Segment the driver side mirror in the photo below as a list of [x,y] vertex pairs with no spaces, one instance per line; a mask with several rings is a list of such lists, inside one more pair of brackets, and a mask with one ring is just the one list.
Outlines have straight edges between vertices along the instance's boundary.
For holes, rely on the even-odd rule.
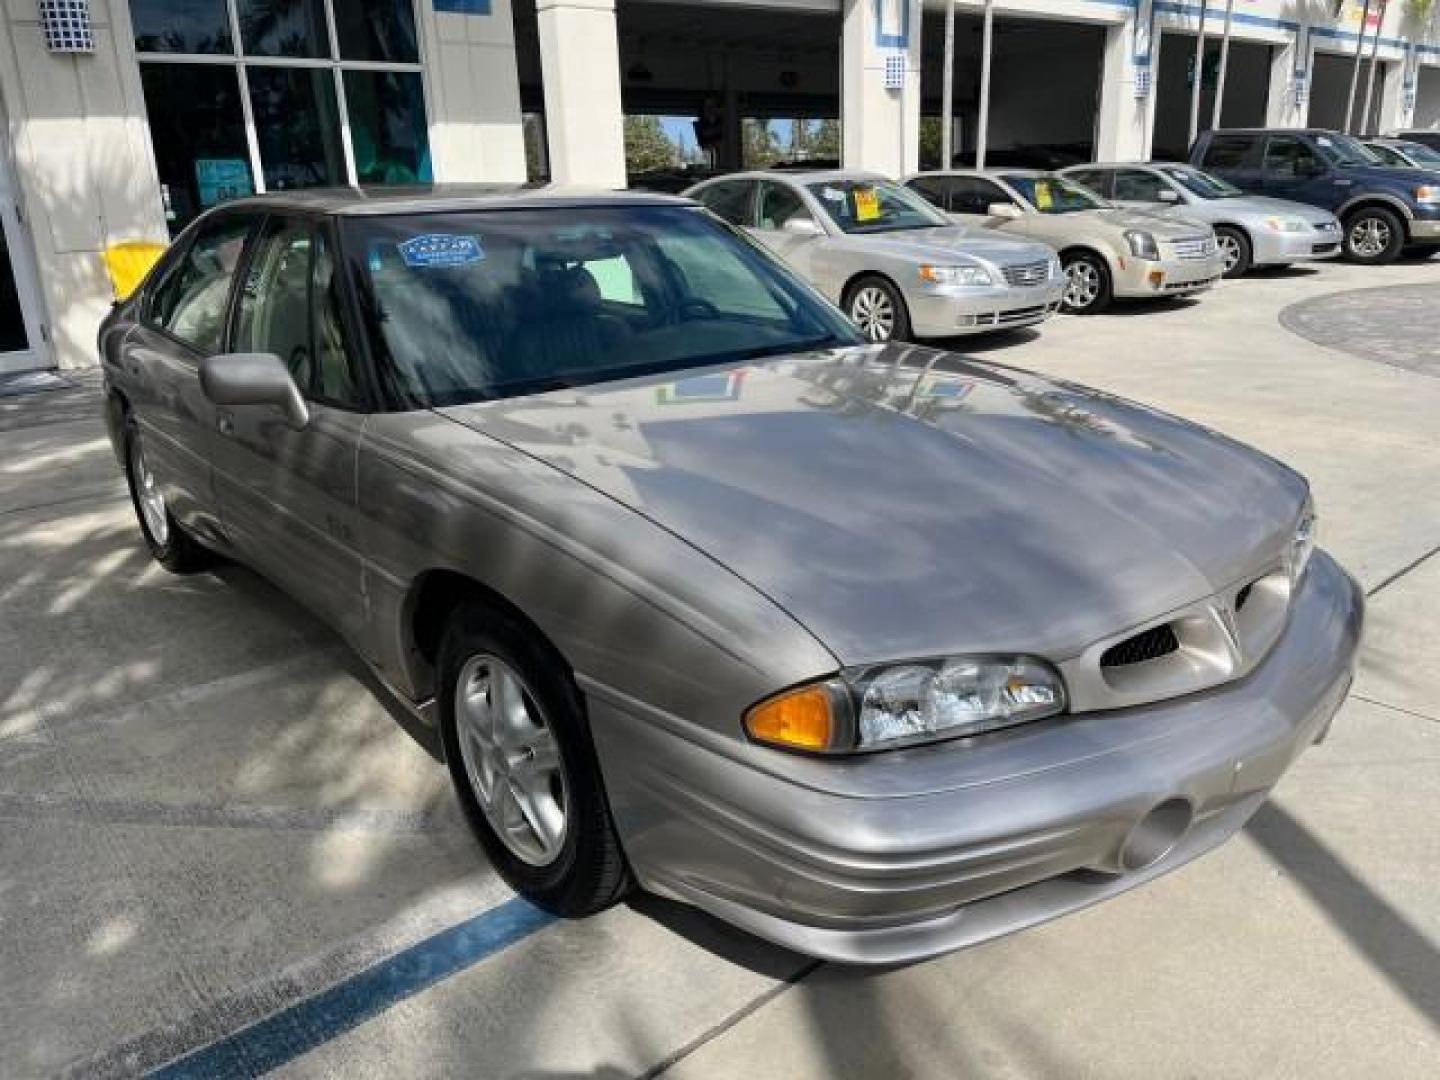
[[781,227],[782,231],[795,237],[818,237],[823,235],[823,230],[813,218],[802,214],[798,214],[785,220]]
[[1018,206],[1010,202],[998,202],[990,204],[987,208],[987,216],[1010,220],[1015,220],[1022,217],[1022,212]]
[[200,363],[199,376],[202,391],[212,403],[223,406],[272,405],[281,411],[290,427],[300,431],[308,424],[310,416],[305,401],[289,371],[277,355],[267,353],[231,353],[206,358]]
[[1159,202],[1172,205],[1180,203],[1181,199],[1179,193],[1169,188],[1161,188],[1156,195]]

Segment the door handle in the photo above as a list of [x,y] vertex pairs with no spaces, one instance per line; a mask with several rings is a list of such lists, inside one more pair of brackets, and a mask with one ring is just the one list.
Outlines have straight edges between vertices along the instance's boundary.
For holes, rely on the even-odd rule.
[[234,419],[233,414],[225,410],[217,411],[216,423],[218,431],[223,435],[228,436],[233,436],[234,432]]

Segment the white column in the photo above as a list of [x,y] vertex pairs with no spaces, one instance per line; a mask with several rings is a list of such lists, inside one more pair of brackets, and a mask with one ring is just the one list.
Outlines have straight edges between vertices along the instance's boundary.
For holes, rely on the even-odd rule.
[[436,13],[430,4],[419,5],[426,48],[426,88],[430,109],[430,150],[436,182],[523,182],[526,178],[525,154],[511,0],[494,0],[489,14]]
[[626,185],[626,177],[615,0],[537,0],[537,19],[552,179],[557,183],[619,189]]
[[[864,168],[896,178],[919,169],[921,0],[844,0],[842,59],[842,106],[843,162],[846,168]],[[900,87],[891,90],[886,87],[886,63],[888,57],[898,57],[903,64]]]
[[1382,63],[1376,78],[1383,81],[1376,91],[1380,96],[1378,122],[1370,134],[1381,135],[1408,128],[1411,124],[1413,113],[1413,96],[1407,92],[1406,84],[1409,67],[1409,54],[1408,49],[1406,59],[1399,63]]
[[1306,126],[1308,114],[1308,97],[1303,96],[1310,83],[1313,59],[1308,46],[1308,36],[1303,30],[1285,46],[1273,48],[1272,53],[1266,121],[1267,126],[1281,128],[1300,128]]
[[[1146,32],[1148,16],[1143,13],[1108,29],[1104,49],[1100,109],[1096,150],[1097,161],[1144,161],[1150,156],[1155,118],[1155,96],[1158,77],[1161,34]],[[1150,86],[1144,87],[1147,55]],[[1149,2],[1142,0],[1142,8],[1149,9]]]

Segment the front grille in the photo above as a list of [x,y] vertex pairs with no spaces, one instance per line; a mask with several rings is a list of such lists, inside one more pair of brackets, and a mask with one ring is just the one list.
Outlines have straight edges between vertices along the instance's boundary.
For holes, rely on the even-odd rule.
[[1115,668],[1131,666],[1158,659],[1178,651],[1179,642],[1171,625],[1166,623],[1142,632],[1112,646],[1101,655],[1100,662],[1102,668]]
[[1050,262],[1046,260],[1037,262],[1003,267],[1003,274],[1007,283],[1013,287],[1032,287],[1042,285],[1048,280],[1050,271]]
[[1216,245],[1213,237],[1194,237],[1173,241],[1171,245],[1176,257],[1183,260],[1200,260],[1212,257],[1216,251]]
[[1171,282],[1164,285],[1163,291],[1168,293],[1194,291],[1210,287],[1219,281],[1218,277],[1194,281]]

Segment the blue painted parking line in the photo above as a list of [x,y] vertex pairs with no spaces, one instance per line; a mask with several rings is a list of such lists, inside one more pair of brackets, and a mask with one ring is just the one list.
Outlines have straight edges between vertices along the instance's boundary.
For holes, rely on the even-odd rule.
[[373,1016],[525,938],[552,922],[556,918],[517,897],[406,949],[321,992],[149,1073],[160,1080],[257,1077],[352,1029]]

